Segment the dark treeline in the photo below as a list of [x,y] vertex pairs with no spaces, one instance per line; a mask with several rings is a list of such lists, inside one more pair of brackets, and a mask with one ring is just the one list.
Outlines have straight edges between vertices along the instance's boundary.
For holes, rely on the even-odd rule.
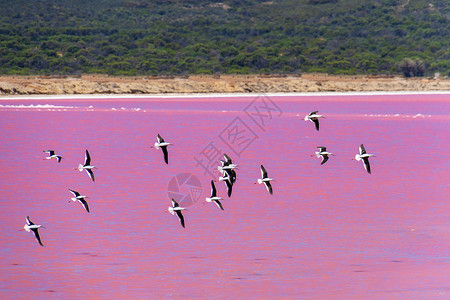
[[418,62],[424,67],[424,72],[409,74],[420,75],[450,71],[449,6],[442,0],[279,0],[269,1],[247,0],[195,1],[179,0],[3,0],[0,15],[0,74],[64,74],[103,73],[117,75],[134,75],[242,73],[278,73],[325,72],[335,74],[391,74],[401,72],[400,68],[410,61]]

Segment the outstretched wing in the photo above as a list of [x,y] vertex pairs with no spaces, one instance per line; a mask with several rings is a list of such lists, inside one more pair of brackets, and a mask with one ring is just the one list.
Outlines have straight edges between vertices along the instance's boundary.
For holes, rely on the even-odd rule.
[[227,173],[227,176],[233,185],[236,180],[236,174],[234,170],[232,169],[226,169],[225,172],[226,175]]
[[164,141],[164,140],[160,135],[159,133],[157,136],[158,143],[163,143]]
[[270,181],[268,181],[264,182],[264,183],[267,189],[272,196],[273,192],[273,191]]
[[179,207],[179,204],[172,198],[171,202],[172,200],[172,205],[175,209],[175,207]]
[[26,218],[27,225],[30,226],[35,224],[30,220],[29,216],[28,215]]
[[211,198],[216,197],[216,190],[215,185],[213,180],[211,180]]
[[370,158],[366,157],[362,159],[363,161],[364,167],[366,171],[370,174],[371,174],[370,163],[369,164],[369,159]]
[[181,211],[177,210],[176,213],[180,220],[182,227],[185,228],[185,225],[184,218]]
[[234,170],[230,170],[232,184],[234,184],[236,181],[236,171]]
[[363,144],[361,144],[359,148],[360,152],[360,155],[365,154],[366,154],[366,151]]
[[267,172],[263,165],[261,165],[261,170],[262,178],[267,178],[268,176],[267,177]]
[[79,195],[81,194],[76,191],[69,189],[68,189],[74,196],[75,198],[79,196],[81,196]]
[[326,147],[322,146],[318,146],[317,148],[321,151],[319,152],[325,152],[326,151]]
[[309,116],[310,116],[314,115],[318,113],[318,111],[314,111],[310,113]]
[[220,201],[218,200],[214,200],[214,201],[218,207],[222,210],[224,210],[222,205]]
[[164,160],[167,165],[168,163],[168,153],[167,146],[162,146],[161,148],[163,152],[164,156]]
[[60,163],[62,158],[61,156],[57,156],[57,160],[59,164]]
[[92,170],[93,169],[85,169],[89,177],[94,181],[95,181],[94,174]]
[[90,212],[89,209],[89,207],[87,201],[84,199],[79,199],[79,200],[88,213]]
[[325,155],[320,155],[322,156],[322,160],[321,165],[322,165],[329,159],[328,155],[324,154]]
[[312,120],[312,122],[314,122],[316,130],[319,131],[319,122],[318,118],[314,118],[310,120]]
[[88,150],[86,148],[85,159],[84,166],[89,166],[91,162],[91,160],[90,155]]
[[231,197],[232,191],[232,183],[230,182],[230,178],[229,178],[226,180],[225,181],[227,187],[227,191],[228,197]]
[[38,229],[36,228],[32,228],[34,229],[30,229],[32,230],[34,234],[36,239],[41,246],[45,246],[42,243],[40,236],[38,232]]
[[224,156],[226,160],[228,163],[228,164],[232,164],[232,159],[226,154],[224,154]]

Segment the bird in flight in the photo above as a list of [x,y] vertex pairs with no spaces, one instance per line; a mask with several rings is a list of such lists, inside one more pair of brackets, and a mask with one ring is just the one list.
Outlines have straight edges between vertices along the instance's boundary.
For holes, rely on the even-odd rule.
[[88,150],[86,150],[85,157],[84,165],[80,164],[79,163],[78,169],[81,173],[84,169],[86,171],[88,175],[92,180],[93,181],[95,181],[94,174],[92,170],[93,168],[97,168],[96,167],[91,165],[91,160],[90,155]]
[[168,210],[173,216],[176,213],[180,220],[182,227],[185,228],[185,223],[184,218],[182,214],[182,210],[186,210],[186,208],[180,207],[178,203],[172,198],[172,207],[169,207]]
[[42,151],[49,154],[48,155],[45,159],[56,159],[58,162],[59,163],[61,162],[62,156],[58,155],[56,155],[54,150],[46,150]]
[[[160,147],[163,152],[164,156],[164,160],[167,165],[168,163],[168,152],[167,147],[168,145],[172,145],[171,143],[165,142],[163,138],[162,138],[159,133],[157,136],[157,142],[154,144],[154,147],[158,150]],[[151,147],[152,149],[153,147],[153,146]]]
[[374,156],[373,154],[367,154],[363,144],[361,144],[359,148],[359,152],[361,153],[355,155],[355,159],[358,161],[362,160],[365,170],[370,174],[371,174],[371,170],[369,161],[369,157]]
[[270,181],[273,181],[274,179],[268,177],[268,174],[266,170],[262,164],[261,166],[261,170],[262,178],[257,180],[257,181],[259,184],[264,183],[266,187],[266,188],[271,195],[273,194],[273,190]]
[[35,225],[30,219],[28,215],[26,218],[26,223],[24,227],[25,231],[30,232],[31,230],[34,234],[36,239],[40,246],[44,246],[41,240],[38,230],[41,227],[45,228],[41,225]]
[[306,121],[308,121],[308,120],[314,123],[315,125],[316,130],[319,131],[319,118],[324,118],[324,116],[322,115],[317,114],[318,112],[319,111],[314,111],[304,117],[305,122]]
[[[71,200],[75,202],[78,201],[79,201],[89,214],[89,207],[87,201],[84,199],[88,197],[83,195],[82,195],[78,192],[70,189],[69,190],[73,195],[74,197],[71,198]],[[70,202],[70,200],[69,199],[69,204]]]

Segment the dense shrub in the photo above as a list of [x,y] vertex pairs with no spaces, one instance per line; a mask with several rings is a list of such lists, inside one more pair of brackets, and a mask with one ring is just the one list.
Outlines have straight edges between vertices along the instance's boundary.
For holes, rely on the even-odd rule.
[[337,74],[373,74],[402,72],[406,76],[421,76],[435,72],[448,73],[450,64],[450,29],[448,25],[450,9],[444,0],[382,0],[370,1],[348,0],[212,0],[185,1],[175,0],[111,0],[105,1],[71,0],[50,0],[32,1],[32,5],[28,0],[4,0],[0,14],[0,74],[26,74],[99,73],[130,75],[180,74],[197,73],[276,73],[327,72]]

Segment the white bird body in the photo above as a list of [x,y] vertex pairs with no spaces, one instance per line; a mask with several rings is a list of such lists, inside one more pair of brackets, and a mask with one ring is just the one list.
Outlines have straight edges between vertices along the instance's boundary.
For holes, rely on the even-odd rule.
[[84,170],[88,170],[89,168],[89,170],[95,168],[95,166],[90,166],[92,165],[85,166],[81,164],[79,164],[78,168],[80,172]]
[[33,229],[37,229],[41,227],[42,227],[42,225],[38,225],[32,224],[34,225],[26,225],[28,224],[24,225],[24,227],[25,231],[29,232]]
[[171,143],[165,142],[159,143],[157,142],[154,144],[156,149],[158,149],[165,146],[171,145]]
[[273,179],[271,178],[261,178],[263,179],[258,179],[258,183],[261,184],[261,183],[273,181]]
[[236,164],[229,164],[231,165],[222,166],[218,166],[218,169],[219,171],[230,170],[236,169],[238,165]]
[[319,157],[323,155],[332,155],[334,154],[326,151],[322,151],[320,152],[315,152],[316,156]]
[[87,196],[82,195],[72,198],[70,198],[71,200],[75,202],[81,199],[87,198]]
[[227,175],[223,177],[219,176],[218,180],[221,181],[225,181],[229,180],[229,176],[226,174]]
[[312,119],[317,118],[315,119],[320,118],[324,117],[322,116],[324,115],[314,114],[313,115],[309,115],[305,116],[304,120],[307,121],[312,121]]
[[174,215],[176,211],[182,211],[186,209],[187,208],[181,207],[169,207],[168,210],[172,215]]
[[363,155],[356,154],[355,157],[356,160],[359,161],[364,158],[367,158],[372,156],[375,154],[369,154],[365,153],[367,154],[361,154]]
[[57,159],[57,161],[60,157],[61,156],[57,155],[53,154],[55,155],[47,156],[46,159]]
[[209,202],[215,201],[222,200],[222,197],[209,197],[211,198],[206,198],[206,201]]

